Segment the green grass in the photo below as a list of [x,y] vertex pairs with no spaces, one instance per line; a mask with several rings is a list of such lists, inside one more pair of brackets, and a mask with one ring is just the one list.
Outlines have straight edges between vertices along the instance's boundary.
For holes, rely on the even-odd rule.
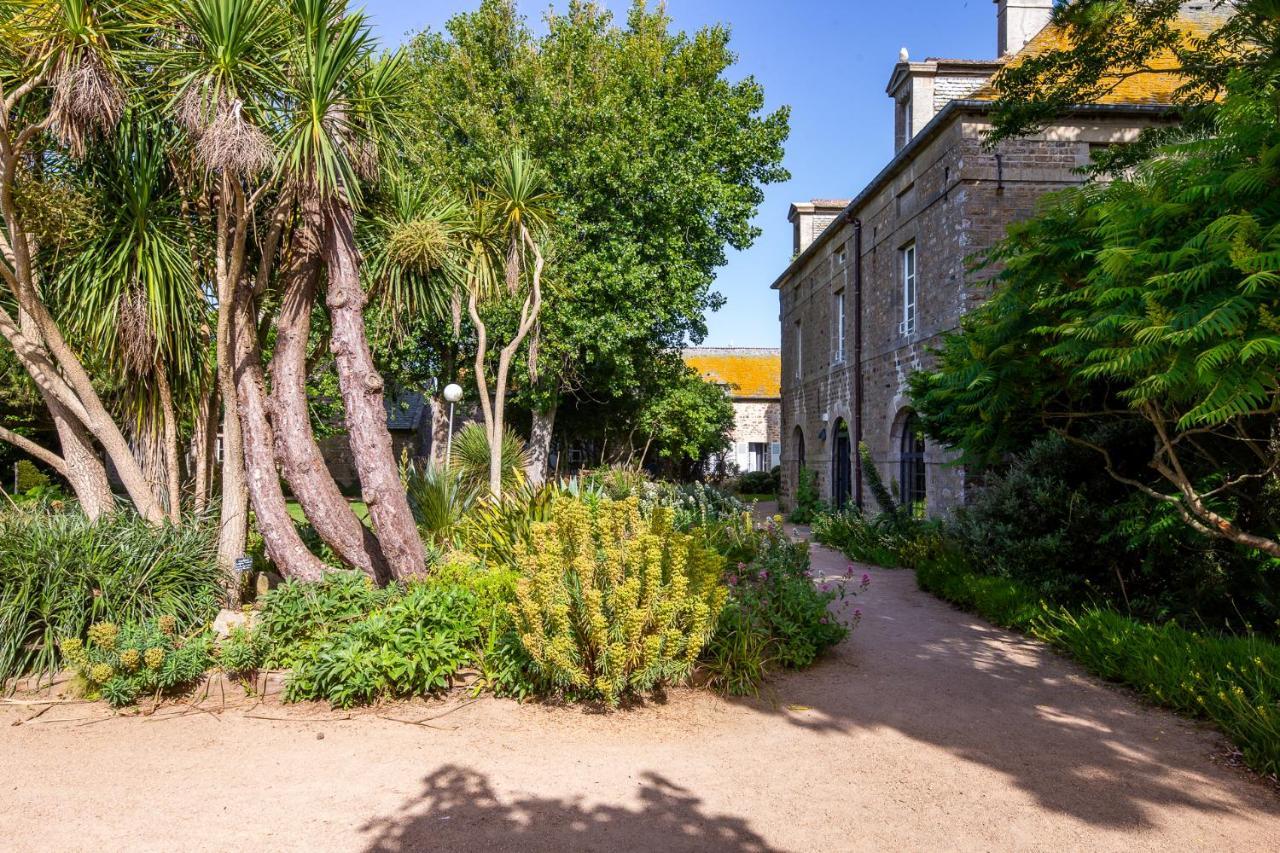
[[[293,519],[300,523],[307,523],[308,520],[299,502],[295,500],[289,500],[287,503],[287,510]],[[349,503],[358,518],[363,522],[368,522],[368,509],[365,502],[352,499]]]
[[735,496],[744,503],[749,504],[756,502],[768,502],[777,500],[777,495],[772,493],[743,493]]

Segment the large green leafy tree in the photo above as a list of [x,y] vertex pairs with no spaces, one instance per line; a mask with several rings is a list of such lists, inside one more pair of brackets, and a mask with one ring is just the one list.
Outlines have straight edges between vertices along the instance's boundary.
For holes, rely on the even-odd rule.
[[[1273,63],[1257,45],[1253,60],[1228,75],[1220,102],[1204,106],[1205,129],[1156,145],[1128,176],[1050,196],[1042,213],[1012,230],[987,260],[1002,264],[991,300],[964,320],[962,333],[945,341],[937,370],[913,377],[913,395],[933,435],[963,450],[970,462],[992,462],[1046,426],[1097,452],[1109,475],[1175,510],[1200,533],[1280,557],[1276,507],[1280,453],[1280,159],[1280,95]],[[1119,454],[1096,437],[1101,426],[1127,422],[1148,438],[1144,452]],[[1245,3],[1249,15],[1274,27],[1280,4]]]
[[[508,0],[484,0],[477,11],[452,18],[445,33],[421,33],[407,47],[413,98],[406,156],[409,170],[435,182],[462,188],[483,182],[490,164],[515,144],[526,150],[544,168],[557,199],[555,239],[547,249],[547,297],[521,365],[526,381],[515,391],[534,414],[534,478],[541,476],[557,404],[568,395],[580,400],[610,400],[617,389],[655,387],[660,354],[705,335],[705,314],[722,304],[711,285],[728,247],[746,248],[759,233],[750,223],[762,199],[761,186],[787,177],[780,160],[788,126],[786,108],[765,114],[763,89],[752,78],[733,83],[726,77],[733,60],[727,28],[713,27],[691,35],[672,31],[668,16],[637,2],[621,26],[594,3],[572,2],[565,14],[548,16],[546,35],[536,36]],[[495,305],[489,325],[517,324],[516,312]]]

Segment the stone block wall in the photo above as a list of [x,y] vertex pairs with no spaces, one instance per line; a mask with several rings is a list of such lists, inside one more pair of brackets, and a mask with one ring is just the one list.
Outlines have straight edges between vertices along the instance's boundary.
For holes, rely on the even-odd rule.
[[[885,482],[898,481],[903,427],[910,412],[907,382],[911,372],[931,366],[930,351],[984,295],[986,274],[968,272],[966,260],[1004,236],[1008,224],[1031,215],[1043,194],[1083,180],[1077,168],[1088,163],[1092,146],[1132,139],[1147,120],[1134,116],[1064,122],[1032,138],[1002,143],[994,152],[983,147],[983,134],[989,125],[981,112],[956,112],[954,119],[887,173],[858,202],[853,217],[862,221],[863,325],[863,439]],[[853,345],[854,227],[850,221],[826,238],[779,282],[782,335],[782,460],[784,497],[793,495],[801,461],[816,472],[821,495],[832,495],[832,438],[841,419],[852,428],[854,407]],[[930,516],[941,516],[964,500],[965,474],[946,450],[931,443],[926,448],[927,507]],[[911,243],[916,247],[916,325],[910,333],[899,326],[903,318],[902,250]],[[839,354],[835,294],[846,293],[846,353]]]

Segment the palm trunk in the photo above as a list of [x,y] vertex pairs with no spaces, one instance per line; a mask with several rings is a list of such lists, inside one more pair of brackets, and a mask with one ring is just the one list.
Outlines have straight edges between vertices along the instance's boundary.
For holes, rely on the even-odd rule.
[[361,488],[379,543],[394,576],[401,579],[423,573],[425,567],[424,549],[400,478],[387,425],[382,379],[375,367],[365,333],[363,310],[365,300],[359,277],[359,259],[355,240],[352,209],[347,205],[336,201],[326,210],[324,251],[329,277],[327,300],[331,321],[331,337],[352,453]]
[[[56,397],[41,388],[41,394],[54,422],[62,450],[63,474],[76,496],[82,510],[91,521],[115,511],[115,501],[105,467],[94,448],[92,437],[87,430]],[[27,312],[20,312],[19,319],[25,334],[35,335],[34,323]]]
[[29,374],[41,390],[58,398],[70,416],[80,421],[86,431],[96,439],[114,465],[122,483],[142,516],[152,523],[159,523],[163,518],[162,509],[146,487],[145,480],[122,432],[103,404],[87,371],[65,339],[38,292],[33,248],[18,215],[13,196],[13,182],[20,145],[6,151],[0,166],[0,210],[8,240],[0,239],[5,244],[4,279],[21,312],[29,316],[29,331],[21,332],[6,311],[0,308],[0,331],[9,341]]
[[193,509],[198,515],[207,509],[212,488],[214,462],[213,458],[216,441],[218,405],[219,398],[215,388],[211,389],[201,396],[195,415],[195,421],[191,444],[191,452],[194,470],[193,479]]
[[447,457],[450,425],[449,403],[439,395],[431,397],[431,423],[430,428],[431,434],[430,463],[433,468],[442,469],[448,465]]
[[530,483],[535,486],[541,486],[547,479],[550,451],[557,408],[557,404],[553,401],[545,411],[534,410],[532,416],[529,445],[528,444],[529,463],[526,468],[526,474]]
[[[219,389],[223,405],[222,433],[223,459],[221,469],[221,501],[218,549],[218,565],[230,576],[235,560],[245,554],[248,529],[249,495],[246,479],[243,436],[233,364],[232,329],[236,289],[230,278],[226,250],[226,201],[219,202],[216,271],[218,285],[218,309],[215,346]],[[239,590],[231,590],[230,600],[234,603],[238,599]]]
[[243,287],[237,295],[231,339],[234,362],[233,372],[244,435],[243,454],[249,492],[259,531],[263,537],[267,555],[284,577],[307,581],[320,580],[326,569],[325,564],[309,550],[303,542],[289,513],[276,468],[272,427],[268,417],[265,381],[257,339],[255,319],[248,287]]
[[285,289],[278,318],[275,350],[271,364],[271,398],[276,452],[283,475],[317,533],[343,561],[385,583],[391,575],[376,537],[356,516],[331,475],[313,435],[307,403],[305,383],[310,323],[319,271],[316,240],[311,229],[312,218],[306,217],[294,237],[295,261],[285,273]]
[[163,432],[163,459],[166,477],[165,486],[166,502],[170,521],[177,525],[181,520],[181,474],[178,450],[178,430],[171,386],[163,366],[156,371],[157,385],[160,400]]

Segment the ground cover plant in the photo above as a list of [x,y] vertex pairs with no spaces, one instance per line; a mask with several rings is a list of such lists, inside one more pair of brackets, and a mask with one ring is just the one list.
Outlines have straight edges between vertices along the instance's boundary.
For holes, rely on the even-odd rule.
[[76,674],[86,698],[104,700],[114,707],[128,706],[147,694],[159,695],[188,687],[198,681],[214,663],[212,638],[204,627],[188,635],[180,634],[177,619],[169,614],[156,619],[127,623],[121,626],[111,622],[98,622],[89,627],[87,641],[74,636],[61,639],[60,648],[64,661]]
[[174,618],[181,633],[208,622],[217,612],[224,594],[223,577],[216,564],[216,528],[207,520],[194,520],[182,526],[152,525],[125,509],[94,522],[76,508],[57,510],[36,505],[0,513],[0,684],[11,677],[29,673],[54,674],[59,662],[57,643],[60,638],[86,639],[90,625],[102,621],[124,626],[167,615]]

